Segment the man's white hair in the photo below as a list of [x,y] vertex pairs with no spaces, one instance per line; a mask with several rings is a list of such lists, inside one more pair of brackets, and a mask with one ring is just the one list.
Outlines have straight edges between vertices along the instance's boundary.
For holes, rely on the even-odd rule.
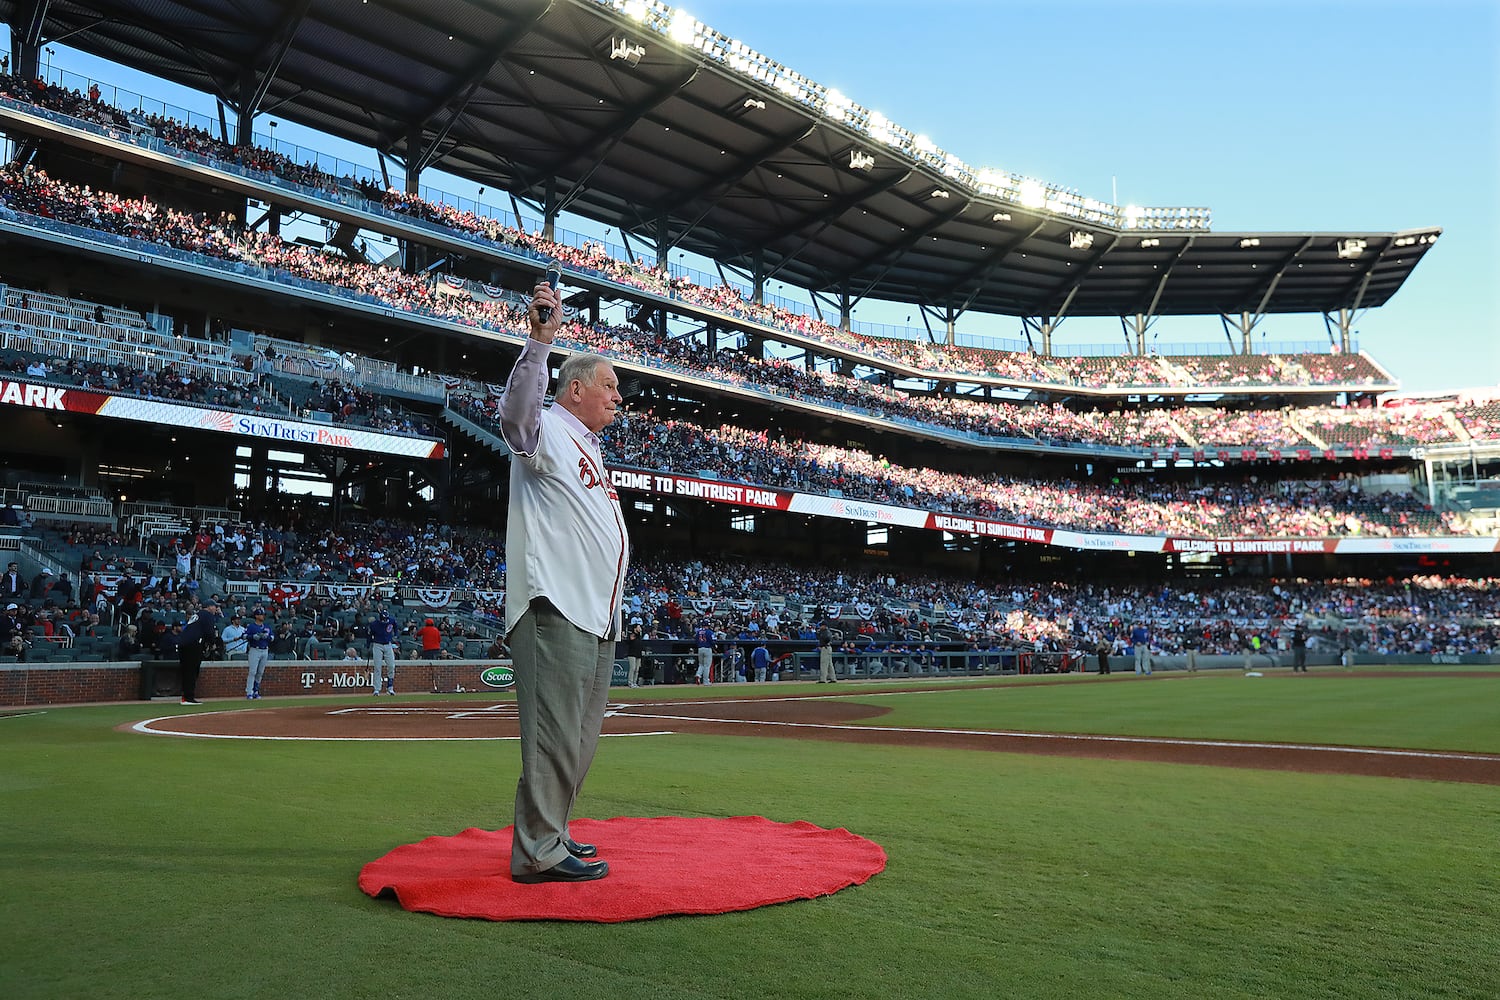
[[609,364],[608,359],[593,353],[576,353],[568,355],[559,367],[556,390],[559,394],[565,392],[573,380],[577,380],[586,385],[593,386],[598,378],[599,367]]

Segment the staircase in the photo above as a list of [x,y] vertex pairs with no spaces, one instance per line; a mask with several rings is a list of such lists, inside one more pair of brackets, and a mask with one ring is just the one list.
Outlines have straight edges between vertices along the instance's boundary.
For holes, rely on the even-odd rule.
[[1187,444],[1191,449],[1197,449],[1201,447],[1199,440],[1187,430],[1184,426],[1174,419],[1169,419],[1168,424],[1181,440]]
[[1461,444],[1467,444],[1473,441],[1473,437],[1467,429],[1453,412],[1445,410],[1442,414],[1443,423],[1453,434],[1456,441]]
[[1310,430],[1295,417],[1289,414],[1286,419],[1289,426],[1313,444],[1317,449],[1325,451],[1329,449],[1328,443]]
[[440,413],[443,421],[456,430],[500,455],[509,456],[511,452],[501,437],[495,432],[445,406]]

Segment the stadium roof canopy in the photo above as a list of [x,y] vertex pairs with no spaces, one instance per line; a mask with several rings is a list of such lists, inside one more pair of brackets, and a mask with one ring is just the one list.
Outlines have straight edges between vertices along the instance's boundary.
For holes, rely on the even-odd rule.
[[0,12],[20,38],[62,43],[220,97],[230,108],[285,118],[366,146],[418,169],[437,167],[557,211],[573,212],[667,247],[681,247],[757,275],[830,294],[1031,317],[1326,312],[1382,305],[1398,290],[1437,236],[1437,230],[1378,233],[1209,233],[1204,210],[1147,210],[1139,216],[1010,175],[972,170],[914,135],[694,21],[681,32],[660,0],[0,0]]

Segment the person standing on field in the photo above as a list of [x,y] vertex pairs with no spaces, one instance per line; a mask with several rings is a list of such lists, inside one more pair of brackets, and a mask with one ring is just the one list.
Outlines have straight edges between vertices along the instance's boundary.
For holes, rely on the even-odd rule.
[[516,787],[510,872],[513,881],[523,883],[586,881],[606,877],[610,869],[594,845],[577,842],[569,832],[569,818],[597,750],[623,617],[623,598],[629,551],[624,515],[603,460],[599,433],[614,420],[621,400],[617,373],[606,359],[593,354],[572,353],[559,366],[552,407],[544,407],[550,349],[562,322],[562,305],[555,288],[545,281],[537,283],[528,311],[530,334],[508,379],[499,412],[502,436],[512,453],[507,541],[505,631],[514,662],[520,727],[521,773]]
[[1293,672],[1307,672],[1307,653],[1308,633],[1305,624],[1299,620],[1294,627],[1291,638],[1291,643],[1293,654]]
[[384,691],[394,697],[394,679],[396,668],[396,622],[389,611],[382,608],[370,626],[370,645],[372,657],[372,679],[373,695],[378,696]]
[[833,632],[826,622],[821,625],[816,634],[816,639],[818,647],[819,683],[836,683],[832,660]]
[[246,699],[257,699],[261,697],[260,689],[265,669],[270,657],[270,645],[274,638],[274,630],[265,623],[265,608],[257,606],[252,609],[250,624],[245,626],[244,640],[247,648],[248,663],[246,685]]
[[181,679],[182,695],[181,702],[185,705],[198,705],[202,703],[196,699],[196,684],[207,645],[218,639],[217,627],[220,609],[216,600],[210,599],[186,623],[177,639],[177,651]]
[[1137,622],[1131,633],[1130,638],[1135,660],[1135,673],[1139,675],[1150,675],[1152,671],[1151,650],[1151,632],[1143,622]]

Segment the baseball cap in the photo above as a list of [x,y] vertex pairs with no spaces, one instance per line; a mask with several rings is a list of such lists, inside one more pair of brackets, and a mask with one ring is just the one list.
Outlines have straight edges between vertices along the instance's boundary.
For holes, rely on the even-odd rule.
[[14,603],[7,604],[6,610],[18,610],[18,605]]
[[263,616],[267,613],[264,608],[257,606],[251,612],[252,616]]

